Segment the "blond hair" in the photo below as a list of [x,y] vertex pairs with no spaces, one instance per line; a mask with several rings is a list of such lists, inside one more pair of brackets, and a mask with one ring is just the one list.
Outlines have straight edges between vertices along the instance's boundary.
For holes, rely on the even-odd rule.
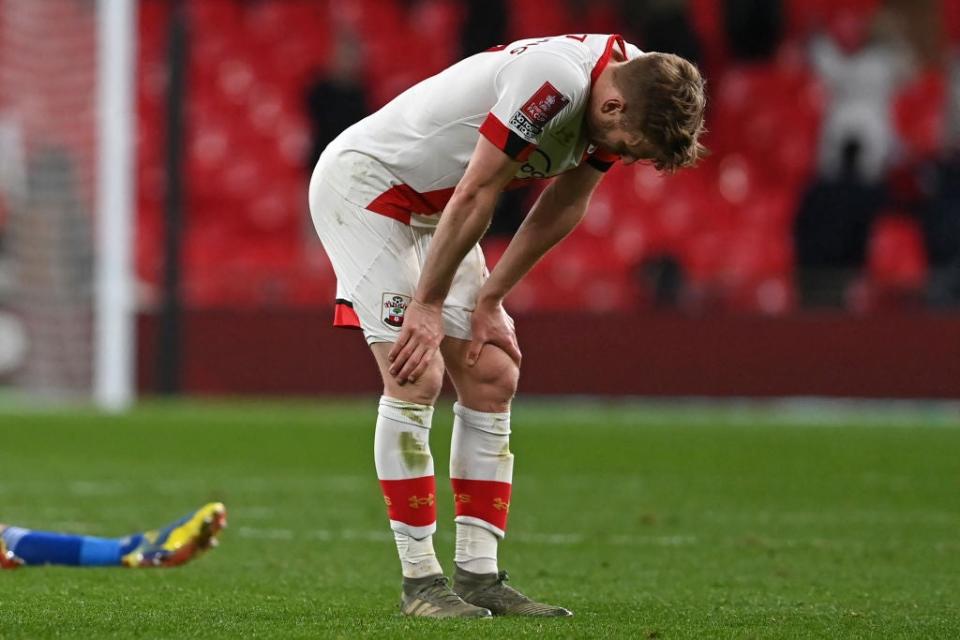
[[706,154],[706,148],[697,140],[704,131],[704,113],[706,105],[705,83],[696,66],[679,56],[663,53],[650,53],[633,59],[614,70],[613,83],[625,98],[626,106],[623,116],[623,125],[628,129],[639,134],[654,147],[653,163],[657,169],[671,172],[680,168],[692,166]]

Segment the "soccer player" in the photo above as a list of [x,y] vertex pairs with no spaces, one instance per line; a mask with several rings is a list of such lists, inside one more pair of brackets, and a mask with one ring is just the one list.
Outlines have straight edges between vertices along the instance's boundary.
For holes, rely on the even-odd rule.
[[[310,184],[309,199],[313,221],[339,280],[334,325],[361,329],[379,367],[383,383],[374,440],[374,459],[403,571],[401,611],[409,616],[482,617],[493,615],[570,616],[568,609],[534,601],[509,586],[497,562],[498,545],[507,528],[514,460],[509,448],[511,400],[516,392],[521,357],[512,321],[502,306],[503,298],[546,252],[563,239],[582,219],[593,191],[613,162],[649,161],[665,172],[693,165],[700,155],[705,101],[703,80],[694,65],[674,55],[642,52],[616,35],[568,35],[517,41],[468,58],[408,89],[380,110],[341,133],[321,154]],[[436,529],[435,478],[429,440],[433,407],[447,372],[457,392],[450,462],[456,520],[455,570],[451,589],[434,552],[432,536]],[[478,245],[502,190],[532,178],[552,178],[490,274]]]
[[121,538],[102,538],[51,532],[44,532],[0,524],[0,569],[11,569],[23,566],[45,565],[149,567],[171,567],[185,563],[217,544],[218,533],[226,526],[227,513],[223,503],[210,503],[161,529],[134,534]]

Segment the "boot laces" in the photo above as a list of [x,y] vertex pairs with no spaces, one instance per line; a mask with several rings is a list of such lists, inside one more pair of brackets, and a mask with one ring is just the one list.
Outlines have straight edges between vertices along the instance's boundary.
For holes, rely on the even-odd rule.
[[444,603],[455,604],[461,602],[461,598],[449,587],[449,580],[446,576],[440,575],[434,579],[424,591],[439,601]]

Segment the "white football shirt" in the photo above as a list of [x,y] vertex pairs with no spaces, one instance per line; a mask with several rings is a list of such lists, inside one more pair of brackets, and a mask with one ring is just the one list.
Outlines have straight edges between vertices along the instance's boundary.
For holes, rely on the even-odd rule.
[[555,176],[586,162],[604,172],[618,158],[592,147],[587,139],[584,121],[592,84],[607,65],[615,48],[629,60],[642,53],[617,35],[584,34],[520,40],[474,55],[411,87],[375,113],[348,128],[326,148],[320,163],[335,162],[338,170],[327,174],[332,187],[347,200],[372,211],[415,226],[433,226],[464,173],[480,134],[512,158],[524,162],[516,176],[517,181]]

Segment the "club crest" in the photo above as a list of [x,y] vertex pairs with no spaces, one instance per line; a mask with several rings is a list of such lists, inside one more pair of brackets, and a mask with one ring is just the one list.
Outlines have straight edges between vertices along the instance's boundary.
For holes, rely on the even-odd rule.
[[397,328],[401,327],[403,323],[404,314],[410,301],[410,297],[399,294],[391,293],[384,293],[382,300],[382,312],[383,322],[392,327]]

